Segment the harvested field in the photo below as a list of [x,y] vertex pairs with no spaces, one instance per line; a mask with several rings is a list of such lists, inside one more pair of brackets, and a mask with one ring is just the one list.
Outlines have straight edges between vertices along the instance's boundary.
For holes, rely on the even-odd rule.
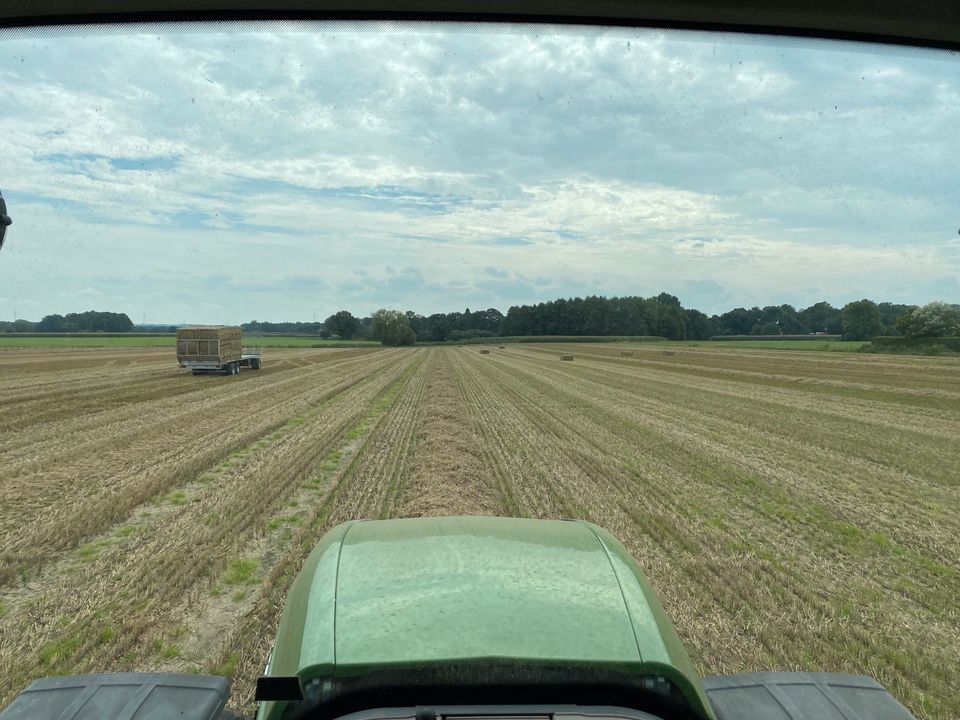
[[[871,674],[923,720],[960,718],[960,440],[960,364],[956,360],[713,347],[610,344],[568,346],[523,344],[495,354],[466,347],[275,350],[268,353],[263,370],[232,376],[195,377],[176,368],[171,349],[0,349],[0,707],[32,678],[53,673],[144,669],[218,672],[234,678],[234,703],[249,704],[288,585],[314,543],[331,526],[346,519],[447,514],[486,514],[585,518],[607,527],[625,543],[646,570],[702,674],[763,670],[819,670]],[[576,362],[555,362],[563,351],[576,353]]]

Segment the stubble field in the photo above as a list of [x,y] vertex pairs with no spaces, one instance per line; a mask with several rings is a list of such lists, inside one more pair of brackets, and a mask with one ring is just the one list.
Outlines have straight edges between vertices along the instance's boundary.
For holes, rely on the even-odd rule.
[[955,360],[724,348],[524,345],[403,349],[270,350],[262,370],[233,377],[194,377],[177,370],[169,349],[0,349],[0,707],[33,678],[48,674],[135,669],[216,672],[233,677],[235,705],[248,708],[287,588],[304,557],[327,529],[343,520],[441,514],[488,514],[588,518],[617,534],[644,567],[702,674],[763,670],[823,670],[872,674],[923,720],[960,718],[960,364]]

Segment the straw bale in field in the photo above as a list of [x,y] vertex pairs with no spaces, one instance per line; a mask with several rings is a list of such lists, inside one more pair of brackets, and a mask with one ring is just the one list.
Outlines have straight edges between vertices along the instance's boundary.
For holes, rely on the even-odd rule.
[[205,361],[215,359],[230,359],[239,358],[242,352],[242,329],[235,326],[197,326],[193,327],[182,327],[177,330],[177,357],[186,360]]

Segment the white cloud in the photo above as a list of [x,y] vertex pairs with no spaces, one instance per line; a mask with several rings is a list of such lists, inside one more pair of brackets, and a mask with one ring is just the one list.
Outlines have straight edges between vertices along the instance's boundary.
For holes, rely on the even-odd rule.
[[[0,180],[16,223],[0,259],[3,295],[44,313],[83,310],[91,301],[159,320],[292,319],[310,308],[325,316],[348,300],[358,312],[397,302],[423,312],[450,309],[449,302],[500,306],[581,292],[688,292],[707,311],[755,297],[763,304],[813,293],[839,301],[852,286],[880,299],[915,288],[917,302],[927,299],[922,288],[960,271],[960,259],[949,239],[958,229],[960,86],[957,64],[939,56],[869,55],[819,43],[810,47],[648,31],[483,29],[379,26],[385,33],[284,25],[293,34],[144,34],[1,41],[0,84],[15,88],[0,119]],[[227,278],[205,293],[204,278]]]

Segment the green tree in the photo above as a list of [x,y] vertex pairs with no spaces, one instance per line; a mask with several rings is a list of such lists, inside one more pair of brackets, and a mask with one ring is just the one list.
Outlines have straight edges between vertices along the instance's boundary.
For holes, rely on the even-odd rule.
[[327,318],[324,324],[328,332],[341,338],[346,339],[351,339],[356,335],[360,325],[360,321],[349,312],[344,309]]
[[58,314],[51,314],[43,317],[41,321],[37,325],[37,332],[62,332],[65,324],[65,320],[63,316]]
[[918,306],[911,306],[904,311],[896,320],[895,325],[896,330],[902,335],[906,337],[913,337],[913,314],[917,307]]
[[700,311],[693,309],[688,309],[684,311],[686,322],[686,339],[702,340],[706,340],[715,334],[715,324],[713,320]]
[[427,318],[412,311],[407,311],[405,314],[409,321],[411,327],[417,340],[425,339],[429,334],[429,326],[427,320]]
[[824,332],[838,334],[842,331],[841,312],[825,301],[821,301],[799,312],[798,317],[806,332]]
[[923,306],[910,308],[899,317],[896,322],[897,329],[904,335],[908,337],[946,337],[960,334],[960,310],[956,307],[940,301],[934,301]]
[[808,331],[800,319],[797,311],[791,304],[783,304],[778,307],[778,313],[777,322],[780,331],[784,334],[802,334]]
[[416,339],[415,333],[411,327],[409,318],[403,312],[395,310],[379,309],[372,317],[372,337],[379,340],[383,345],[394,346],[413,345]]
[[759,322],[762,315],[762,311],[756,307],[749,309],[738,307],[719,316],[718,323],[718,334],[723,335],[744,335],[751,334],[754,325]]
[[886,335],[891,335],[902,334],[896,326],[896,322],[904,313],[916,306],[884,302],[880,302],[878,306],[882,328],[881,334]]
[[759,323],[754,326],[752,330],[752,334],[765,336],[778,335],[782,335],[783,331],[778,321],[768,321],[767,322]]
[[129,317],[126,313],[117,313],[91,310],[81,313],[70,313],[63,317],[61,331],[74,332],[78,331],[85,332],[129,332],[133,330],[133,324]]
[[842,308],[841,313],[842,330],[844,339],[853,340],[866,340],[879,334],[882,328],[878,306],[867,298],[849,303]]

